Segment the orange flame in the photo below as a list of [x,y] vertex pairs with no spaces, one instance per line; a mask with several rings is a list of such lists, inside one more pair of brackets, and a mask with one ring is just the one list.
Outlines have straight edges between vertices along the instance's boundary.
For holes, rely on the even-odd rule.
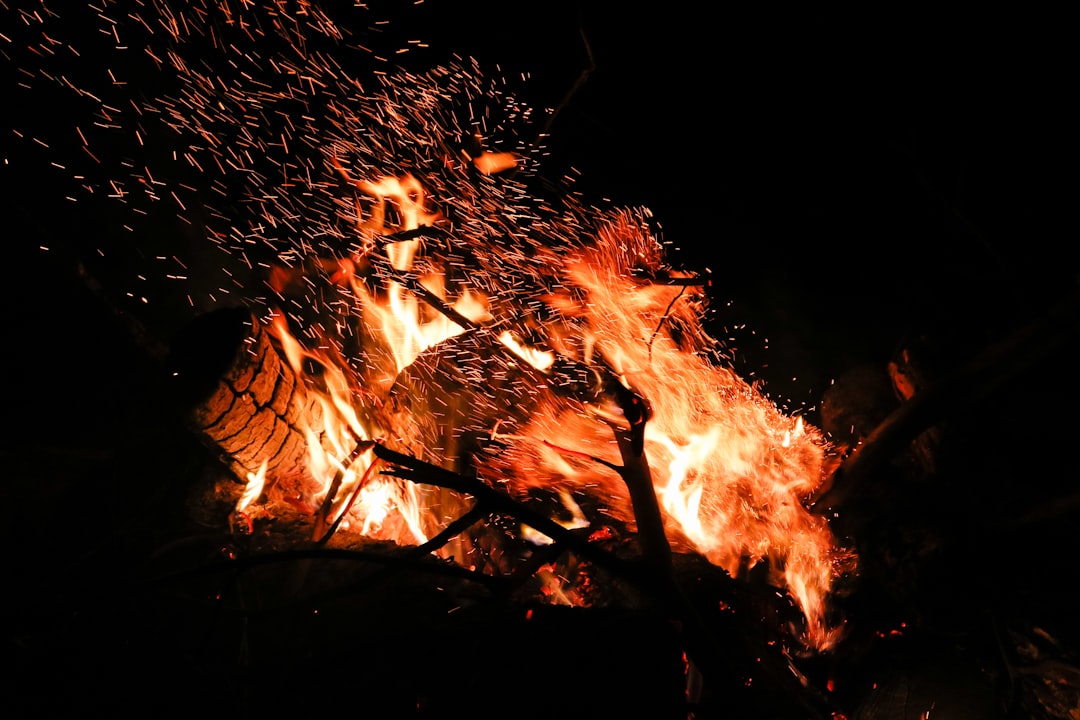
[[[839,640],[838,630],[829,628],[824,619],[826,599],[840,566],[850,557],[839,549],[824,519],[808,510],[803,501],[818,487],[827,474],[826,445],[820,432],[798,419],[785,416],[769,400],[729,370],[710,361],[702,354],[707,337],[683,338],[683,347],[670,335],[653,332],[662,322],[681,322],[693,328],[692,303],[681,303],[679,286],[633,282],[629,265],[649,256],[653,246],[641,229],[624,223],[602,230],[595,246],[564,262],[572,286],[586,291],[587,300],[577,308],[589,352],[603,356],[627,383],[651,401],[653,414],[645,429],[645,451],[652,464],[656,493],[674,529],[710,560],[735,576],[741,567],[767,561],[776,584],[787,587],[807,618],[808,643],[823,649]],[[566,412],[533,418],[525,434],[577,452],[618,462],[618,454],[605,427],[585,414]],[[548,451],[537,454],[536,466],[549,472],[524,471],[523,477],[567,477]],[[619,479],[614,473],[593,466],[585,479],[588,484],[605,483],[608,494],[620,494]]]
[[[306,220],[304,239],[284,252],[291,270],[271,272],[266,284],[279,295],[303,295],[319,279],[337,292],[332,310],[316,300],[309,305],[334,317],[325,327],[301,329],[316,342],[299,342],[279,310],[270,317],[275,337],[297,375],[305,378],[311,399],[306,425],[311,483],[298,500],[304,508],[321,508],[325,522],[341,531],[407,543],[424,542],[470,505],[469,498],[378,475],[370,448],[357,452],[358,445],[386,436],[453,470],[461,451],[452,446],[467,432],[501,443],[496,455],[479,448],[472,466],[480,480],[518,494],[538,485],[568,497],[579,492],[602,499],[608,514],[634,524],[626,489],[614,467],[621,459],[610,424],[628,422],[645,430],[640,438],[671,539],[734,575],[762,563],[805,613],[807,643],[823,649],[838,639],[825,617],[828,594],[853,557],[836,543],[825,519],[810,512],[806,504],[828,475],[832,457],[820,430],[779,410],[765,395],[717,360],[716,344],[703,327],[706,297],[692,288],[694,279],[665,267],[662,248],[641,215],[583,207],[571,193],[556,207],[530,197],[521,176],[527,175],[527,153],[455,150],[447,138],[475,137],[479,126],[499,125],[468,103],[485,95],[469,69],[438,70],[429,77],[381,78],[382,90],[364,90],[363,103],[352,104],[354,87],[337,92],[335,72],[313,67],[337,132],[326,140],[312,124],[304,141],[324,154],[301,172],[325,170],[341,182],[282,183],[280,196],[255,188],[260,215],[250,228],[218,234],[233,252],[244,253],[249,235],[264,236],[263,225],[293,227],[296,215]],[[207,117],[168,113],[177,127],[205,137]],[[499,89],[485,97],[505,104],[509,116],[526,119],[529,113]],[[647,416],[628,418],[619,394],[647,400]],[[466,97],[467,118],[453,118],[440,104],[449,96]],[[330,257],[313,257],[312,237],[326,238]],[[237,98],[264,99],[260,87],[234,89]],[[413,411],[396,409],[397,391],[418,403]],[[454,359],[464,347],[470,357],[491,356],[476,363]],[[300,99],[310,92],[302,84],[290,90]]]
[[[175,179],[169,193],[192,226],[206,226],[209,240],[247,265],[271,268],[264,284],[287,304],[332,316],[328,322],[295,335],[280,307],[266,318],[278,346],[306,391],[299,423],[307,437],[307,477],[291,487],[266,486],[265,469],[253,474],[237,506],[238,514],[281,500],[321,514],[325,527],[406,544],[423,542],[468,506],[470,500],[382,475],[370,443],[386,437],[451,467],[457,459],[451,445],[465,430],[500,442],[498,453],[475,450],[478,479],[516,494],[540,485],[558,494],[573,515],[577,492],[600,499],[607,515],[634,523],[626,489],[614,466],[621,460],[610,423],[644,428],[640,439],[671,538],[733,574],[763,563],[807,617],[807,643],[825,649],[839,637],[827,620],[826,604],[834,583],[853,557],[836,542],[826,521],[805,506],[829,474],[830,448],[819,430],[782,411],[715,357],[715,342],[703,329],[705,296],[688,290],[694,280],[665,267],[661,245],[638,214],[583,207],[574,192],[561,193],[556,204],[532,195],[526,182],[533,157],[543,154],[532,113],[498,84],[486,86],[475,61],[434,69],[426,75],[385,71],[385,58],[370,55],[377,70],[369,83],[350,77],[344,53],[372,51],[338,42],[345,36],[314,3],[299,2],[302,23],[276,7],[259,23],[260,2],[198,4],[188,15],[148,2],[161,17],[143,20],[136,11],[126,16],[139,26],[164,28],[145,50],[167,74],[173,96],[147,91],[115,104],[160,121],[185,142],[172,159],[189,162],[228,211],[206,205],[195,219],[181,200],[186,174]],[[150,169],[124,160],[108,183],[110,195],[129,203],[138,194],[156,203]],[[222,40],[220,22],[252,40],[266,36],[287,52],[274,59]],[[128,128],[120,110],[101,100],[102,128]],[[618,393],[649,401],[648,415],[629,418]],[[401,387],[415,392],[423,418],[395,406]],[[205,42],[183,45],[200,36],[226,57],[221,68],[205,68]],[[331,287],[333,304],[305,296],[319,281]],[[309,51],[307,34],[334,42],[335,52]],[[118,40],[117,19],[95,14]],[[455,386],[429,387],[444,376],[460,378]],[[51,54],[55,42],[43,34],[40,54]],[[513,152],[480,147],[516,142]],[[267,299],[244,298],[265,311]]]
[[[827,597],[842,564],[850,558],[837,545],[824,519],[810,512],[804,502],[827,476],[827,446],[817,429],[778,410],[762,393],[708,357],[709,337],[696,325],[701,309],[681,285],[635,280],[634,271],[659,267],[656,243],[645,229],[625,216],[598,231],[593,243],[558,259],[565,293],[546,298],[561,319],[548,327],[543,350],[504,330],[497,338],[502,347],[540,373],[551,374],[560,357],[589,365],[602,359],[623,384],[651,401],[652,412],[644,432],[645,452],[653,468],[656,494],[667,516],[668,531],[732,575],[765,561],[775,583],[787,588],[807,619],[806,641],[817,649],[832,646],[840,634],[825,621]],[[387,431],[357,410],[346,371],[329,356],[302,348],[279,314],[271,319],[275,335],[294,369],[301,374],[306,361],[319,364],[321,377],[309,429],[310,472],[320,483],[310,502],[324,502],[337,475],[332,517],[342,517],[341,530],[406,543],[421,543],[453,514],[433,494],[406,482],[366,479],[375,457],[368,451],[350,458],[350,449]],[[607,423],[621,412],[599,401],[573,404],[545,395],[515,435],[490,435],[515,445],[506,455],[514,460],[479,471],[489,481],[525,487],[541,481],[556,486],[567,507],[579,513],[569,491],[585,489],[610,499],[614,509],[632,521],[619,476],[603,465],[582,458],[598,458],[617,465],[619,457]],[[393,364],[370,371],[363,381],[383,389],[423,353],[463,333],[466,328],[435,312],[392,276],[380,292],[350,277],[364,319],[377,334]],[[357,231],[373,239],[419,229],[439,216],[424,209],[424,189],[409,176],[355,184],[377,200],[371,216],[356,223]],[[494,320],[483,295],[465,291],[450,305],[441,275],[426,272],[420,279],[420,287],[479,326]],[[385,244],[386,256],[395,271],[412,273],[420,239]],[[397,222],[387,226],[386,204],[392,197],[400,210]],[[684,329],[679,339],[658,329],[676,322]],[[528,528],[522,535],[543,538]]]

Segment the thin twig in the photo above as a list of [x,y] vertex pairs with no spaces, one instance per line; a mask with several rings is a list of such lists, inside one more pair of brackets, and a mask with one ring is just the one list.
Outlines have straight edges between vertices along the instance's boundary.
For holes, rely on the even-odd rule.
[[[579,32],[586,55],[587,63],[563,97],[548,116],[540,131],[536,145],[540,144],[539,139],[547,136],[560,113],[569,105],[572,98],[587,81],[597,67],[590,42],[583,26],[579,24]],[[517,172],[517,168],[510,172],[511,176]]]
[[[316,545],[324,545],[333,535],[363,489],[368,483],[372,475],[380,464],[379,460],[374,460],[365,471],[363,477],[357,482],[353,491],[347,501],[340,510],[331,525],[322,536],[316,540]],[[318,525],[324,524],[326,517],[321,512]],[[327,499],[331,501],[332,497],[328,494]],[[330,507],[324,501],[324,507]]]
[[574,456],[600,464],[621,474],[621,467],[604,459],[582,452],[556,445],[544,439],[541,443],[545,446],[557,451],[561,454]]
[[418,556],[432,553],[444,546],[457,536],[476,523],[488,513],[483,502],[477,502],[462,515],[452,521],[441,531],[432,538],[414,548],[414,554]]
[[324,544],[337,526],[340,517],[333,523],[333,529],[327,530],[327,520],[332,509],[333,503],[344,477],[345,472],[358,460],[361,455],[372,447],[373,441],[361,440],[354,448],[333,477],[326,495],[319,509],[316,519],[316,528],[315,533],[317,545]]
[[481,324],[471,320],[454,309],[441,298],[424,287],[416,276],[408,272],[399,270],[393,267],[388,258],[380,255],[374,255],[369,259],[379,270],[417,295],[426,303],[456,324],[466,330],[478,330],[485,327]]
[[[399,556],[404,560],[419,560],[434,553],[483,517],[485,513],[482,503],[478,502],[462,515],[451,522],[433,538],[419,545],[405,548]],[[380,570],[373,573],[365,578],[366,585],[371,587],[385,579],[402,570],[408,569],[412,566],[401,564],[385,564]]]
[[479,480],[461,475],[393,450],[377,442],[374,446],[375,455],[387,463],[407,469],[412,472],[396,475],[417,483],[429,484],[463,493],[473,497],[493,512],[501,513],[535,529],[587,560],[630,579],[642,579],[636,566],[595,546],[548,517],[490,487]]
[[647,344],[649,360],[651,364],[653,343],[656,337],[659,333],[664,323],[669,316],[671,311],[675,304],[682,296],[686,290],[685,284],[671,301],[665,310],[650,338]]

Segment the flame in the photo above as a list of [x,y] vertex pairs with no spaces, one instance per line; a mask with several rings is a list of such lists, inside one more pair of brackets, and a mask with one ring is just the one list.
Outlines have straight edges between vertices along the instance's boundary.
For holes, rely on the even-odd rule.
[[[600,230],[591,245],[577,249],[553,266],[565,292],[548,297],[548,306],[561,318],[548,329],[543,350],[504,330],[495,338],[511,362],[516,359],[555,381],[560,359],[591,367],[602,360],[621,385],[649,399],[651,410],[644,432],[644,450],[653,468],[656,494],[666,514],[669,531],[733,576],[766,562],[773,581],[786,588],[807,617],[806,641],[817,648],[829,648],[840,636],[825,620],[828,593],[847,554],[839,549],[824,519],[808,511],[805,502],[827,475],[827,446],[819,432],[800,418],[786,416],[761,393],[708,355],[709,338],[697,325],[701,301],[685,298],[685,286],[638,280],[634,270],[658,269],[655,238],[625,215]],[[406,543],[421,543],[468,502],[439,497],[408,483],[369,477],[375,459],[370,450],[350,457],[356,443],[386,434],[358,405],[342,360],[303,348],[281,315],[274,315],[271,322],[282,351],[298,374],[311,362],[321,369],[309,433],[310,473],[320,482],[311,502],[325,502],[337,476],[331,517],[342,517],[344,531]],[[622,417],[621,409],[608,400],[569,404],[557,396],[544,396],[515,434],[497,434],[497,421],[490,436],[515,445],[512,464],[492,464],[479,473],[491,481],[525,488],[540,481],[556,489],[576,528],[589,523],[570,494],[583,489],[611,499],[614,510],[632,521],[620,478],[608,468],[620,460],[607,424]],[[443,276],[419,274],[419,287],[469,320],[466,328],[427,306],[392,273],[378,290],[353,280],[360,311],[394,361],[387,375],[399,376],[426,351],[494,320],[483,294],[465,291],[451,303]],[[399,224],[388,226],[381,205],[355,227],[374,238],[420,229],[420,222],[436,220],[435,214],[420,211],[423,189],[409,180],[387,179],[356,184],[383,202],[391,195],[412,207]],[[419,240],[385,244],[386,258],[395,272],[411,273],[422,247]],[[680,337],[657,330],[675,322],[685,329]],[[530,528],[522,528],[523,537],[542,544],[544,536]],[[368,381],[385,388],[381,370],[368,373]]]
[[[591,524],[576,501],[568,491],[561,489],[558,494],[563,506],[572,514],[569,520],[555,520],[559,525],[567,529],[577,529],[589,527]],[[552,543],[552,539],[543,533],[523,524],[522,531],[523,538],[537,545],[544,545]]]
[[[307,438],[307,479],[271,484],[262,471],[251,476],[236,512],[287,502],[321,518],[319,537],[338,531],[404,543],[422,543],[470,505],[470,499],[380,474],[371,442],[384,439],[454,470],[464,451],[451,447],[468,433],[500,443],[496,451],[473,450],[477,478],[517,495],[541,486],[559,496],[578,522],[594,522],[572,500],[579,493],[601,500],[606,515],[634,524],[611,424],[638,429],[671,537],[733,575],[763,563],[806,615],[808,644],[826,649],[839,637],[827,620],[828,595],[852,557],[806,504],[829,473],[830,449],[819,429],[787,415],[721,361],[716,342],[705,330],[706,297],[688,274],[670,270],[645,212],[586,206],[570,187],[553,200],[534,192],[535,113],[516,100],[501,82],[489,82],[475,61],[462,61],[422,74],[380,69],[368,83],[350,76],[345,55],[365,48],[335,44],[344,37],[331,17],[305,1],[303,24],[269,5],[200,3],[186,15],[154,2],[127,15],[135,29],[161,26],[166,32],[146,35],[146,54],[170,74],[171,97],[147,94],[101,105],[100,129],[123,128],[130,105],[137,126],[154,117],[183,141],[172,159],[190,164],[215,200],[191,225],[206,227],[209,242],[247,267],[268,269],[259,287],[242,288],[242,299],[263,318],[305,392],[304,414],[296,420]],[[102,186],[110,197],[133,203],[166,188],[186,216],[185,179],[125,161]],[[184,46],[193,37],[208,40],[226,58],[217,72]],[[257,35],[286,49],[278,56],[240,49]],[[112,37],[124,14],[96,12],[108,24],[103,36]],[[373,54],[354,64],[386,66]],[[40,56],[54,54],[44,34]],[[154,7],[166,17],[141,18]]]
[[499,341],[519,357],[537,370],[545,371],[551,368],[555,363],[555,354],[547,351],[541,351],[523,344],[509,332],[503,332],[499,337]]
[[235,507],[235,513],[242,513],[246,508],[257,500],[262,493],[265,486],[267,465],[267,461],[264,460],[261,464],[259,470],[255,473],[248,473],[247,479],[247,483],[243,492]]
[[[623,380],[651,402],[653,412],[645,430],[645,449],[653,468],[656,492],[673,528],[710,560],[735,576],[743,569],[766,561],[776,584],[787,587],[807,618],[809,642],[819,648],[832,646],[840,635],[824,621],[826,599],[840,566],[850,557],[838,548],[824,519],[806,509],[805,500],[827,476],[826,446],[820,433],[799,418],[786,417],[767,398],[729,369],[710,361],[702,352],[708,339],[701,335],[679,344],[672,335],[653,332],[665,322],[679,322],[693,328],[693,303],[681,301],[680,287],[631,280],[631,266],[650,256],[654,246],[643,229],[621,221],[600,232],[596,245],[565,261],[566,274],[574,287],[583,290],[588,302],[578,303],[576,318],[590,340],[587,351],[604,357]],[[533,419],[524,433],[537,441],[549,441],[571,452],[619,461],[613,445],[603,426],[582,413],[566,412]],[[565,478],[565,458],[553,463],[551,452],[537,454],[534,471],[521,474]],[[604,483],[607,494],[619,495],[619,477],[594,467],[585,480],[588,484]]]

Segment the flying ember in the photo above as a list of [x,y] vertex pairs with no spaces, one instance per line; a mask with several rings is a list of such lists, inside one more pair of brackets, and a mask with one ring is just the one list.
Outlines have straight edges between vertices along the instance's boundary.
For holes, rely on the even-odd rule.
[[[65,51],[66,13],[19,12],[21,24],[33,30],[41,68],[27,68],[27,82],[52,83],[99,103],[96,126],[77,133],[85,154],[97,160],[100,144],[115,136],[172,150],[140,153],[113,166],[103,161],[76,181],[89,191],[106,193],[141,215],[167,207],[200,235],[199,261],[177,258],[192,306],[200,312],[239,305],[249,312],[253,338],[261,336],[284,361],[274,375],[295,381],[291,405],[274,410],[304,437],[296,464],[275,464],[276,441],[266,436],[233,452],[233,469],[242,483],[233,512],[249,528],[288,511],[308,520],[316,542],[345,542],[363,538],[419,547],[445,531],[474,506],[473,494],[385,472],[386,451],[407,455],[518,499],[540,492],[556,500],[564,526],[635,528],[642,520],[621,468],[630,452],[648,469],[667,539],[676,550],[699,553],[734,577],[760,565],[803,611],[807,646],[826,650],[841,638],[828,610],[830,592],[855,559],[808,504],[836,464],[823,432],[780,408],[726,364],[721,347],[705,328],[708,278],[671,267],[648,210],[591,205],[566,180],[555,190],[539,174],[544,135],[536,129],[553,111],[538,112],[517,99],[506,81],[492,79],[473,61],[459,59],[420,73],[393,66],[329,13],[309,3],[144,3],[122,11],[105,0],[93,18],[109,56],[139,56],[142,67],[126,80],[120,65],[108,68],[109,93],[48,70],[48,59]],[[480,544],[464,532],[433,551],[445,560],[476,567]],[[226,289],[195,291],[201,263],[239,269]],[[543,531],[518,524],[515,535],[544,543]],[[568,602],[587,602],[587,597],[558,589],[552,595]],[[208,411],[203,428],[221,422]]]

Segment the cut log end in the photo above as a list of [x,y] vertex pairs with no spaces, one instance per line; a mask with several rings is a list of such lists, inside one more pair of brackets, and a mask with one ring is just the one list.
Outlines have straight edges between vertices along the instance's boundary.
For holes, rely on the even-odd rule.
[[306,463],[306,436],[297,421],[310,415],[307,397],[294,372],[281,357],[262,326],[246,308],[238,307],[215,311],[200,316],[177,334],[171,346],[169,368],[177,399],[189,426],[218,456],[238,481],[245,482],[249,474],[258,473],[265,462],[267,483],[304,476]]

